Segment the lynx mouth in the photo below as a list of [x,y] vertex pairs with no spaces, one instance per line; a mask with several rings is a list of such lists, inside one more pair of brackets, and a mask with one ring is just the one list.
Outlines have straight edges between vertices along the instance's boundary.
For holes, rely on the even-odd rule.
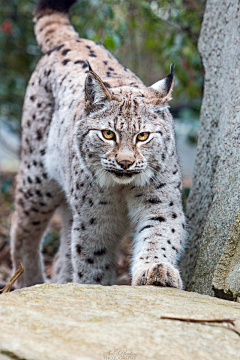
[[116,177],[121,178],[125,177],[130,178],[134,175],[139,174],[139,172],[126,172],[122,171],[121,173],[121,171],[107,170],[109,172],[115,175]]

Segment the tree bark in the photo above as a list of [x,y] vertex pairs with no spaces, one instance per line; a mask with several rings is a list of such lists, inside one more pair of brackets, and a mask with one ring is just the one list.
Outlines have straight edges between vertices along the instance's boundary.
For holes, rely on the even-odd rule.
[[228,298],[235,298],[240,296],[240,207],[240,56],[240,6],[238,0],[208,0],[206,6],[199,42],[199,50],[201,54],[205,71],[204,95],[201,112],[198,146],[192,186],[187,206],[187,214],[189,226],[189,239],[186,251],[181,260],[182,277],[185,282],[187,290]]

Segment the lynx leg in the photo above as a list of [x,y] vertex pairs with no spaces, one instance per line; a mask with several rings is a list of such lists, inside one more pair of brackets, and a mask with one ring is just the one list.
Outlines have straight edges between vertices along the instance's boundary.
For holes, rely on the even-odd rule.
[[[107,190],[99,189],[98,184],[93,182],[89,183],[83,177],[80,182],[76,183],[72,198],[73,220],[71,235],[71,244],[73,275],[73,281],[77,283],[86,284],[92,284],[111,285],[115,284],[116,276],[116,269],[115,265],[118,246],[129,225],[124,205],[126,205],[121,201],[122,195],[119,191],[114,192]],[[82,189],[80,195],[78,188]],[[95,189],[94,193],[92,189]]]
[[16,284],[18,288],[23,287],[30,286],[35,284],[44,282],[43,267],[42,258],[40,252],[41,239],[50,219],[59,203],[60,199],[59,195],[56,192],[56,185],[38,175],[33,177],[33,172],[28,175],[27,169],[23,168],[18,176],[18,183],[16,191],[15,205],[16,209],[12,219],[11,232],[11,252],[14,272],[18,266],[19,259],[21,260],[25,268],[25,271]]
[[57,259],[54,265],[52,278],[52,282],[62,284],[72,282],[72,274],[71,251],[70,240],[72,221],[72,214],[67,204],[61,205],[62,215],[62,225],[59,251],[57,255]]

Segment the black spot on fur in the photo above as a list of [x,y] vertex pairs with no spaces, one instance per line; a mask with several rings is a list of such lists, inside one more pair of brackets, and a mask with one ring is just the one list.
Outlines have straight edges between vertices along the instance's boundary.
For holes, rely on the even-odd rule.
[[78,60],[73,63],[75,64],[84,64],[86,62],[82,60]]
[[93,264],[94,262],[94,260],[90,258],[89,257],[86,261],[90,264]]
[[59,51],[63,46],[64,48],[64,44],[58,46],[54,49],[57,51]]
[[31,210],[37,213],[40,211],[36,208],[32,208]]
[[88,45],[84,46],[88,49],[90,49],[92,48]]
[[99,204],[103,205],[107,205],[109,203],[105,201],[100,201]]
[[93,53],[92,53],[88,56],[93,57],[98,57]]
[[163,202],[156,197],[150,197],[152,198],[148,198],[147,201],[148,202],[152,204],[157,204]]
[[52,198],[53,197],[51,193],[47,192],[46,195],[47,197]]
[[47,173],[44,173],[42,174],[45,179],[49,178],[48,177]]
[[175,231],[175,229],[171,229],[172,233],[176,232]]
[[90,224],[93,224],[96,220],[96,218],[91,218],[90,220]]
[[24,207],[24,203],[23,199],[19,199],[18,202],[18,204],[22,207]]
[[62,55],[66,55],[69,51],[72,51],[69,49],[65,49],[62,51]]
[[110,77],[111,75],[111,73],[110,72],[106,72],[107,77]]
[[45,149],[44,149],[40,151],[40,153],[42,156],[45,155]]
[[38,177],[36,177],[36,182],[40,184],[41,184],[41,179]]
[[168,242],[166,243],[171,244],[171,241],[169,240],[166,241]]
[[71,59],[67,59],[63,60],[62,64],[65,66],[70,60]]
[[103,61],[104,65],[107,65],[108,61]]
[[31,183],[32,183],[32,179],[29,177],[27,177],[28,182]]
[[165,184],[167,183],[159,183],[156,187],[156,189],[159,189],[167,185]]
[[82,248],[78,243],[76,246],[76,250],[79,255],[81,254]]
[[92,206],[93,206],[93,202],[90,198],[89,200],[89,205]]
[[38,129],[36,133],[37,137],[36,137],[39,142],[42,138],[42,134],[40,130]]
[[33,94],[31,97],[30,95],[30,100],[33,101],[35,101],[35,97],[36,98]]
[[106,249],[104,248],[99,250],[98,250],[94,252],[94,255],[99,256],[106,254]]
[[110,71],[114,71],[114,70],[112,67],[108,67],[109,72]]
[[85,62],[82,67],[83,69],[88,67],[87,63]]
[[82,223],[81,227],[81,231],[82,229],[84,232],[85,228],[85,227]]
[[78,277],[81,278],[83,277],[83,274],[80,272],[78,272]]
[[165,222],[166,220],[166,219],[160,216],[161,217],[156,217],[150,219],[152,220],[161,222]]
[[165,154],[162,154],[162,161],[164,161],[166,157]]
[[39,195],[37,196],[42,197],[42,195],[41,191],[37,190],[36,191],[36,195]]
[[173,213],[172,216],[173,219],[177,218],[177,214],[175,213]]
[[153,227],[152,225],[146,225],[146,226],[142,228],[139,232],[139,233],[146,229]]
[[98,283],[100,283],[101,279],[102,281],[102,276],[97,275],[99,276],[95,277],[94,276],[94,281]]
[[174,171],[173,172],[174,176],[178,171],[178,169]]
[[185,229],[185,225],[183,223],[182,225],[183,229]]
[[42,222],[38,221],[35,221],[31,223],[34,225],[38,225]]
[[103,83],[106,88],[110,88],[110,87],[109,83],[105,82],[103,82]]
[[169,204],[169,206],[173,206],[175,204],[171,201]]

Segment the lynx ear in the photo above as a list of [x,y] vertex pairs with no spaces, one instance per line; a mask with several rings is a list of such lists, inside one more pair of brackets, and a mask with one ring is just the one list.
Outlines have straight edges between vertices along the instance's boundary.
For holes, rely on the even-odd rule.
[[155,83],[151,86],[149,87],[157,91],[160,94],[158,95],[162,100],[162,102],[171,100],[171,96],[173,88],[174,82],[174,78],[173,74],[174,64],[171,64],[170,68],[170,72],[168,76],[159,81]]
[[90,65],[89,66],[89,71],[86,78],[85,85],[85,105],[88,110],[89,110],[94,107],[107,100],[111,100],[111,94],[105,86],[100,78],[92,69]]

